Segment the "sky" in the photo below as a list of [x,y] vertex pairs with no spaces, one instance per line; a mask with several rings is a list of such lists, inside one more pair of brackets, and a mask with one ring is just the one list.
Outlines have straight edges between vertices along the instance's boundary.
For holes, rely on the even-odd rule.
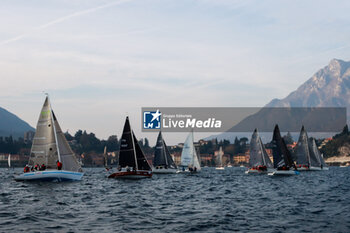
[[[35,127],[45,97],[44,92],[49,92],[53,108],[62,128],[74,134],[78,129],[84,129],[102,139],[115,134],[120,136],[126,115],[129,115],[136,136],[149,138],[151,145],[155,144],[156,133],[141,133],[141,107],[262,107],[274,98],[284,98],[334,58],[350,60],[350,1],[248,0],[85,0],[0,0],[0,106],[15,114]],[[165,133],[164,137],[169,145],[184,142],[186,134]],[[199,134],[196,139],[205,135]]]

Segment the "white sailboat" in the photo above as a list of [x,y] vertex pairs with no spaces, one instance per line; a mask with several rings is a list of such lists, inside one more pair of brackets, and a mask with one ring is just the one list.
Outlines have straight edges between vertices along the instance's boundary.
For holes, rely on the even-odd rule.
[[10,169],[11,165],[11,154],[9,154],[8,157],[8,166]]
[[221,146],[217,155],[217,165],[216,170],[224,170],[225,168],[223,166],[222,162],[222,158],[224,154],[223,149],[222,151],[222,147]]
[[[83,173],[80,165],[77,160],[66,139],[64,134],[61,129],[56,117],[51,107],[49,97],[47,96],[43,105],[36,128],[36,132],[34,137],[29,160],[29,164],[25,168],[25,172],[15,177],[15,181],[56,181],[77,180],[81,180]],[[45,168],[30,171],[29,166],[33,167],[37,165]],[[60,167],[56,166],[60,163]]]
[[190,132],[190,133],[186,139],[182,152],[181,157],[181,163],[180,167],[182,168],[180,172],[197,172],[201,171],[201,169],[196,151],[195,149],[193,136],[193,132]]

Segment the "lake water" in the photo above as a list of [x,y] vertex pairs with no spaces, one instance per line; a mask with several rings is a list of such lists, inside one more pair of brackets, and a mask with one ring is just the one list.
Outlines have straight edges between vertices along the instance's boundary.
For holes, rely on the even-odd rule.
[[201,173],[195,174],[154,175],[152,179],[147,179],[135,181],[107,179],[107,173],[101,168],[86,168],[82,182],[50,183],[32,183],[14,182],[13,173],[18,173],[23,169],[17,169],[13,172],[0,168],[0,232],[164,232],[316,232],[350,232],[350,167],[345,168],[331,167],[329,171],[313,172],[303,172],[299,176],[283,177],[273,177],[265,175],[246,175],[243,168],[227,168],[223,171],[205,167]]

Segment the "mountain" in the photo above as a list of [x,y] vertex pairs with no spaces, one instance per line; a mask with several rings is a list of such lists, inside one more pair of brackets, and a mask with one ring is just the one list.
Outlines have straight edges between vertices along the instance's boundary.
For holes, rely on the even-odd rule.
[[[350,63],[339,59],[332,59],[328,65],[316,72],[313,76],[283,99],[274,99],[264,106],[273,108],[280,107],[345,107],[350,110]],[[300,119],[297,119],[298,114],[294,115],[292,111],[285,110],[277,114],[269,109],[262,109],[255,114],[248,116],[236,125],[232,127],[229,131],[221,134],[208,137],[208,139],[214,138],[223,139],[225,138],[231,141],[239,134],[230,132],[253,132],[255,127],[259,128],[260,130],[268,128],[272,131],[274,122],[281,124],[280,127],[283,132],[283,124],[289,124],[289,128],[292,125],[298,129],[296,132],[301,129]],[[327,122],[336,123],[342,123],[336,126],[334,125],[329,125],[329,127],[341,128],[345,125],[346,118],[339,122],[338,118],[334,118],[338,120],[330,120]],[[314,116],[303,119],[303,122],[310,123],[315,122],[316,126],[315,118]],[[347,119],[350,119],[350,111],[347,111]],[[316,120],[326,120],[320,117]],[[287,122],[287,119],[292,119]]]
[[283,99],[274,99],[265,106],[267,107],[345,107],[350,108],[350,62],[337,59],[332,59],[328,65],[316,73],[296,90]]
[[14,138],[23,137],[25,132],[30,131],[34,131],[36,130],[27,123],[12,113],[9,112],[5,109],[0,107],[0,136],[5,137],[12,135]]

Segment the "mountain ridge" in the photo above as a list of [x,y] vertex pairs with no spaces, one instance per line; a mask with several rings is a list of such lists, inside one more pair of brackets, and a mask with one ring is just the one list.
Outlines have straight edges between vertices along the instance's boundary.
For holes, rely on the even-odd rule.
[[5,137],[11,136],[15,138],[23,137],[25,132],[30,131],[35,131],[35,129],[26,122],[18,117],[18,116],[1,107],[0,108],[0,136]]

